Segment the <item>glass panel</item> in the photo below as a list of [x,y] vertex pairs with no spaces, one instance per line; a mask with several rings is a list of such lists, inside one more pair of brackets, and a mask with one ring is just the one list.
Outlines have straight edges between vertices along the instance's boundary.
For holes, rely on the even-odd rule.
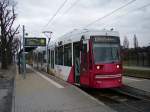
[[84,59],[83,64],[86,69],[87,63],[87,44],[83,44],[83,52],[82,50],[83,56],[83,61]]
[[119,61],[120,60],[119,51],[119,45],[117,44],[112,44],[104,43],[106,44],[98,43],[94,43],[93,48],[94,59],[96,64],[99,63],[108,63],[113,62],[111,63]]
[[63,65],[63,46],[59,47],[58,48],[58,65]]
[[55,64],[58,64],[58,48],[56,46],[55,51]]
[[54,51],[51,51],[51,68],[54,68]]
[[65,45],[64,48],[64,65],[67,66],[72,66],[72,47],[70,43],[69,45]]

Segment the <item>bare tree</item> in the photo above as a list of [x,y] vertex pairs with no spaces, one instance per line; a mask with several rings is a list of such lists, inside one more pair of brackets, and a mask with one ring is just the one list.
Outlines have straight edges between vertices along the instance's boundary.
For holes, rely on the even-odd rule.
[[123,47],[124,49],[129,48],[129,41],[127,37],[125,35],[123,43]]
[[136,49],[138,46],[138,40],[135,34],[134,35],[133,41],[134,43],[134,48]]
[[8,64],[11,62],[12,58],[12,44],[14,36],[18,33],[18,31],[19,25],[17,28],[13,28],[14,21],[16,20],[15,5],[15,3],[11,0],[1,0],[0,3],[0,20],[1,36],[1,47],[0,45],[1,49],[2,63],[2,69],[7,69]]
[[13,53],[18,53],[19,48],[20,44],[20,42],[19,38],[14,38],[12,44],[12,53],[15,54]]

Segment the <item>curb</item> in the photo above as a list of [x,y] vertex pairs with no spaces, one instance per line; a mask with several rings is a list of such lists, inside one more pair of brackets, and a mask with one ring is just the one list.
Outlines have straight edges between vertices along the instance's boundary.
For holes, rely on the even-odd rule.
[[16,75],[18,75],[18,66],[16,64],[16,72],[13,82],[14,80],[13,84],[13,88],[12,99],[12,107],[11,112],[15,112],[15,98],[16,92],[15,94],[16,84],[16,80],[15,82],[16,78]]

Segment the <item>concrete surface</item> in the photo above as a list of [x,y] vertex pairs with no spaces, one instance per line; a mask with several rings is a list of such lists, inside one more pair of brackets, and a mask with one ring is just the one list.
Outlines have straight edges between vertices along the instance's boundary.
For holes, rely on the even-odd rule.
[[8,93],[8,89],[0,89],[0,111],[4,111],[5,109],[4,110],[5,106],[5,102],[6,102],[4,98],[6,97]]
[[123,79],[123,84],[137,89],[142,90],[146,92],[150,93],[150,80],[146,79],[139,78],[129,77],[124,76]]
[[6,70],[4,70],[0,69],[0,112],[10,112],[12,107],[12,101],[13,85],[13,81],[14,75],[17,73],[13,70],[15,70],[15,66],[13,65],[12,65]]
[[80,90],[75,87],[71,85],[66,86],[62,88],[57,87],[55,84],[50,81],[49,81],[37,74],[37,72],[30,71],[32,70],[30,69],[28,67],[26,76],[27,75],[26,79],[23,79],[21,75],[17,75],[15,81],[16,85],[15,90],[15,95],[13,112],[113,112],[115,111],[111,109],[105,105],[101,102],[99,102],[93,99],[84,93]]
[[144,67],[132,66],[123,66],[123,68],[127,69],[140,70],[146,70],[150,71],[150,67]]

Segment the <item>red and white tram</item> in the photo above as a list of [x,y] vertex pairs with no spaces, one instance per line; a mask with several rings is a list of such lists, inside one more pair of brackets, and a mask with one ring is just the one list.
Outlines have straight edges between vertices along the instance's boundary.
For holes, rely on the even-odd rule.
[[86,29],[82,30],[73,30],[72,32],[68,33],[61,37],[60,37],[58,41],[53,44],[50,43],[50,45],[48,49],[48,59],[49,64],[47,64],[50,71],[54,73],[57,77],[59,77],[68,82],[74,84],[79,84],[82,86],[86,86],[92,88],[105,88],[120,87],[122,84],[122,71],[123,71],[121,59],[120,46],[120,41],[119,34],[117,31],[103,30],[91,30]]

